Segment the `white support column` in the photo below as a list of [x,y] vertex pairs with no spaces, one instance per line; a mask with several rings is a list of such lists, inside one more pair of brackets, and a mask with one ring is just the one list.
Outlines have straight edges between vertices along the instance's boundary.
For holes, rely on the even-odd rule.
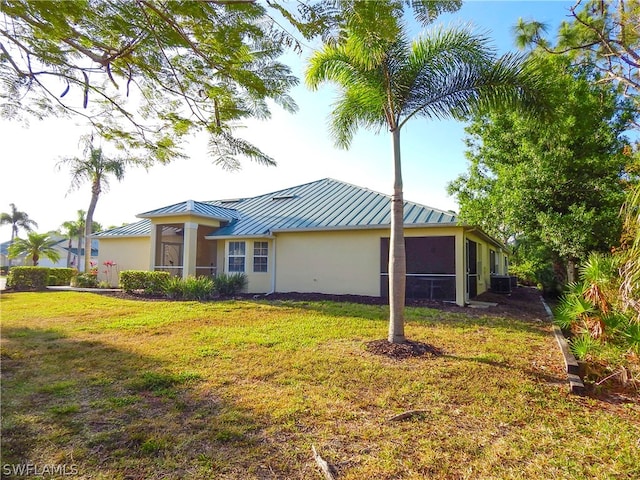
[[157,242],[157,234],[158,226],[152,222],[150,232],[150,256],[149,271],[154,271],[155,269],[156,256]]
[[197,243],[198,224],[193,222],[184,222],[184,234],[183,263],[183,278],[187,278],[188,275],[195,276],[196,274]]

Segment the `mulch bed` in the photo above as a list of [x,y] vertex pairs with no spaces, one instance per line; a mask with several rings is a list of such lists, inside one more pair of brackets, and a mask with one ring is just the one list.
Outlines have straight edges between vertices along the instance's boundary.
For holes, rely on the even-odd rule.
[[[461,307],[453,303],[421,299],[406,299],[406,305],[412,307],[427,307],[474,317],[479,317],[488,315],[538,321],[546,319],[547,315],[542,303],[540,292],[535,288],[519,286],[513,289],[512,294],[501,294],[486,292],[473,299],[479,301],[497,303],[497,305],[486,308],[479,308]],[[353,295],[337,295],[314,293],[292,293],[276,293],[265,295],[246,294],[236,295],[234,299],[248,300],[287,301],[311,302],[322,301],[347,302],[372,305],[388,305],[388,298]],[[95,292],[104,295],[125,299],[144,301],[167,301],[165,297],[150,297],[140,294],[130,294],[120,291],[114,292]]]
[[382,339],[366,343],[366,350],[371,353],[384,356],[398,360],[414,357],[423,357],[421,356],[434,357],[441,356],[443,351],[432,345],[416,341],[407,340],[403,343],[390,343],[387,339]]

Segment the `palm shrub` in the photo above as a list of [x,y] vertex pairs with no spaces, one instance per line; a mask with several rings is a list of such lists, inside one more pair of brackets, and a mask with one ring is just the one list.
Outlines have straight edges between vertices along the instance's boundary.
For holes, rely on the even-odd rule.
[[214,291],[221,296],[232,296],[242,291],[248,283],[246,275],[243,273],[225,274],[223,273],[216,276],[214,282]]
[[188,276],[183,282],[182,298],[185,300],[194,300],[203,301],[211,298],[214,290],[214,283],[211,278],[204,276],[195,277],[193,276]]
[[165,284],[165,293],[168,298],[176,300],[182,299],[184,290],[183,286],[184,282],[181,277],[173,276]]
[[585,285],[582,283],[573,282],[567,286],[567,290],[561,298],[554,314],[555,323],[565,330],[570,330],[575,333],[582,333],[590,331],[589,325],[593,317],[598,311],[591,302],[584,297]]
[[595,352],[600,345],[600,342],[587,333],[584,333],[571,339],[570,344],[570,348],[572,352],[578,359],[583,360],[588,359],[591,354]]

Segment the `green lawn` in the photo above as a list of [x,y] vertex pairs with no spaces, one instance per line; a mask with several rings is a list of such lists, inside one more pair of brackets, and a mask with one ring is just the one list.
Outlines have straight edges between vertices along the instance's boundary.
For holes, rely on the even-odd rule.
[[[632,404],[613,405],[568,394],[560,356],[548,324],[489,317],[473,317],[427,309],[408,308],[407,334],[411,339],[430,343],[446,351],[442,357],[396,361],[366,352],[365,342],[386,337],[386,307],[316,302],[138,302],[85,293],[4,293],[1,298],[2,332],[2,465],[73,465],[81,479],[322,479],[310,446],[337,468],[340,479],[485,479],[640,478],[640,405]],[[404,421],[389,422],[391,416],[413,409],[425,411]]]

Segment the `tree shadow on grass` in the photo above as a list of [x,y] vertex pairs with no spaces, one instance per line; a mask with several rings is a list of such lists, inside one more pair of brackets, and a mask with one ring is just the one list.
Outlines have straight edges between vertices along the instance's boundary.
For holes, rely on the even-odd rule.
[[67,470],[73,466],[82,478],[259,478],[270,477],[293,478],[290,462],[270,464],[270,458],[283,458],[277,442],[265,441],[264,432],[267,420],[258,418],[249,410],[240,407],[207,386],[206,379],[192,371],[176,371],[154,358],[143,356],[99,342],[69,338],[55,330],[4,327],[2,331],[2,465],[67,465]]

